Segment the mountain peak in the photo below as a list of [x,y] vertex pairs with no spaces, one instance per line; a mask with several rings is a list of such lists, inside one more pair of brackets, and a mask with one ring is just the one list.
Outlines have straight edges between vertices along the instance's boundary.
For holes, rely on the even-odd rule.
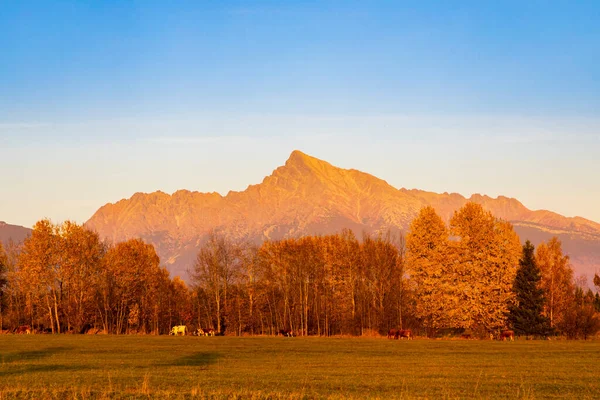
[[304,153],[298,150],[294,150],[286,162],[284,167],[281,167],[285,170],[290,171],[290,170],[303,175],[311,176],[315,174],[320,175],[328,175],[342,169],[334,166],[327,162]]
[[326,162],[316,158],[308,155],[298,150],[294,150],[284,165],[289,166],[305,166],[312,167],[323,164],[327,164]]

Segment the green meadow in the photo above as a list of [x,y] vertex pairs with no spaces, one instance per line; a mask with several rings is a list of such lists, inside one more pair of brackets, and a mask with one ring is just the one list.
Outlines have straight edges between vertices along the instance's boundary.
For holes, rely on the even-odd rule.
[[393,340],[370,338],[203,337],[143,336],[0,335],[0,399],[21,398],[40,399],[131,398],[208,399],[231,398],[311,399],[316,398],[432,398],[510,398],[531,399],[554,398],[600,398],[600,341],[524,341],[507,342],[450,340]]

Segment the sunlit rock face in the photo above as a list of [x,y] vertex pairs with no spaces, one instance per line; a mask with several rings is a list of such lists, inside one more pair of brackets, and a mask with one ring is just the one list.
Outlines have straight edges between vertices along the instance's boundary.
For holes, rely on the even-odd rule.
[[163,263],[173,275],[187,276],[187,271],[193,264],[197,252],[210,231],[222,232],[235,240],[245,240],[256,243],[266,240],[306,235],[335,233],[345,228],[351,229],[360,237],[363,232],[374,233],[398,229],[405,232],[421,207],[431,204],[446,221],[469,200],[478,203],[498,217],[512,222],[523,241],[529,238],[535,244],[556,235],[563,241],[563,251],[570,255],[576,274],[593,274],[595,266],[600,265],[600,224],[579,217],[568,218],[549,211],[531,211],[515,199],[504,197],[493,198],[477,194],[467,198],[455,193],[440,194],[418,190],[396,189],[383,180],[360,171],[343,169],[295,150],[284,165],[278,168],[260,184],[249,186],[245,191],[228,193],[225,197],[215,193],[203,193],[181,190],[171,195],[160,192],[146,194],[136,193],[131,198],[101,207],[85,225],[97,231],[101,236],[113,242],[139,237],[155,245]]

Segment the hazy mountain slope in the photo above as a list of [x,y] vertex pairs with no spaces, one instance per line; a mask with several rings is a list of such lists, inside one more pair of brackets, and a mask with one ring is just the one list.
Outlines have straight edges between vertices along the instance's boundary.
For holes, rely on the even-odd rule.
[[11,239],[16,243],[20,243],[30,234],[31,230],[27,228],[21,226],[8,224],[0,220],[0,240],[5,246]]
[[515,199],[501,196],[495,199],[480,195],[474,195],[468,199],[458,194],[439,194],[417,190],[396,189],[383,180],[359,171],[342,169],[295,150],[283,167],[278,168],[260,184],[249,186],[245,191],[228,193],[225,197],[216,193],[208,194],[182,190],[170,195],[160,192],[145,194],[137,193],[129,199],[106,205],[99,209],[86,224],[101,235],[115,242],[134,237],[141,237],[155,245],[163,261],[174,274],[185,275],[185,270],[192,264],[198,249],[208,232],[215,230],[223,232],[236,239],[245,239],[257,242],[268,239],[337,232],[347,227],[358,233],[380,231],[395,227],[405,230],[421,208],[426,205],[433,205],[445,219],[449,219],[453,212],[469,201],[480,203],[498,217],[512,221],[523,239],[527,237],[536,242],[558,233],[565,243],[565,248],[571,250],[578,272],[592,273],[594,264],[600,265],[600,224],[581,218],[569,218],[547,211],[531,211]]

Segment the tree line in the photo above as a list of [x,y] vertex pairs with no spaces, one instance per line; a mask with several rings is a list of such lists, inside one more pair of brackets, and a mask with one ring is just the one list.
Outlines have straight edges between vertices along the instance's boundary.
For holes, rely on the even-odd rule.
[[[364,235],[358,238],[348,229],[337,234],[270,241],[257,245],[232,241],[213,232],[202,246],[190,271],[190,286],[177,277],[171,279],[152,246],[138,239],[112,244],[102,242],[96,233],[72,222],[54,225],[48,220],[39,221],[23,244],[0,247],[0,330],[25,325],[50,332],[81,332],[91,327],[106,333],[168,333],[173,325],[210,328],[224,334],[274,334],[283,329],[290,329],[301,335],[381,335],[391,329],[409,329],[430,336],[468,333],[483,337],[504,329],[514,329],[517,334],[543,337],[559,334],[572,338],[586,338],[600,330],[600,297],[574,278],[568,256],[563,254],[560,241],[555,238],[534,248],[529,242],[522,246],[510,223],[495,218],[478,204],[468,203],[454,214],[447,225],[432,207],[423,208],[411,224],[406,237],[401,234]],[[593,282],[600,290],[600,276]]]

